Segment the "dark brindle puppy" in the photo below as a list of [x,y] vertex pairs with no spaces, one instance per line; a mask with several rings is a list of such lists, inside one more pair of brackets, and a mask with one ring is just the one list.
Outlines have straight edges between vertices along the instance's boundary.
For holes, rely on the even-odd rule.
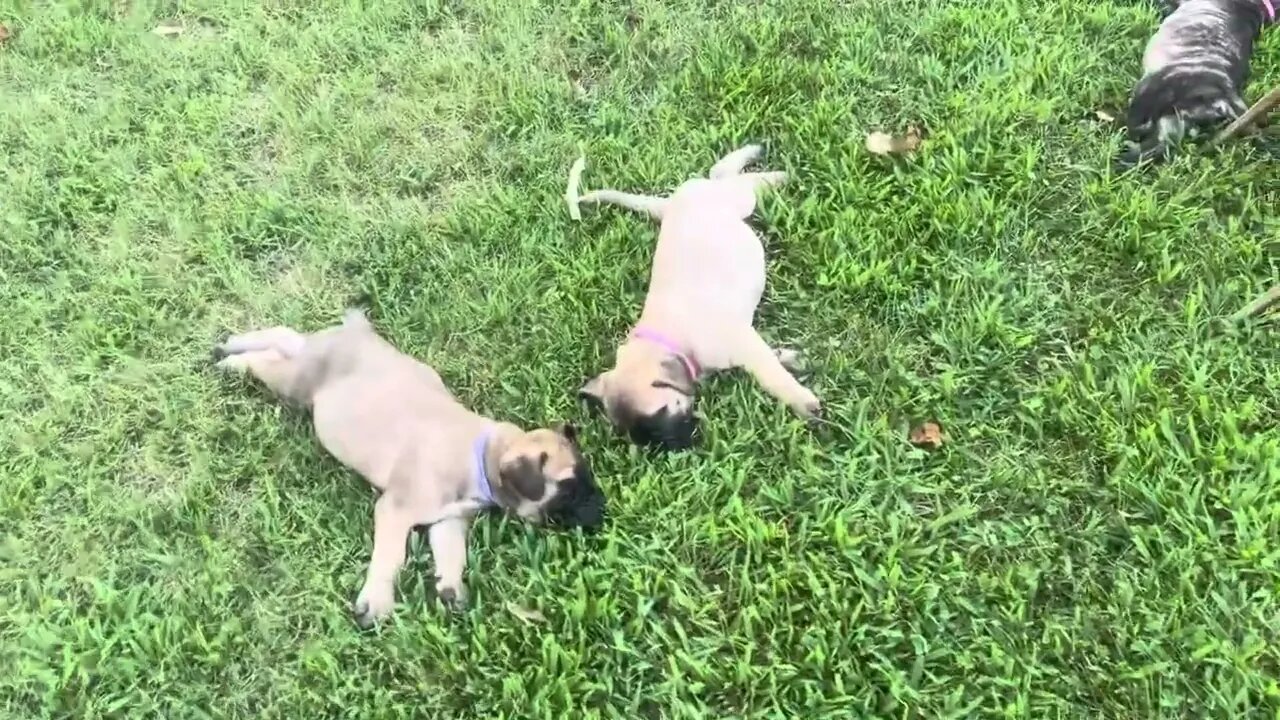
[[1143,59],[1144,74],[1134,91],[1128,111],[1127,124],[1132,146],[1119,158],[1120,166],[1131,166],[1143,161],[1166,159],[1189,129],[1211,126],[1236,118],[1248,108],[1241,95],[1247,80],[1254,43],[1264,25],[1275,21],[1274,0],[1172,0],[1165,5],[1172,9],[1148,44]]

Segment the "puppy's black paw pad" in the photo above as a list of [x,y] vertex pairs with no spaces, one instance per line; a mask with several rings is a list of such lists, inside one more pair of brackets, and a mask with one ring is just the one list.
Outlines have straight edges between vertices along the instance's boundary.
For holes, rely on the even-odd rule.
[[463,611],[466,606],[466,599],[465,592],[459,589],[449,587],[447,588],[438,588],[437,593],[440,600],[449,611],[457,613]]

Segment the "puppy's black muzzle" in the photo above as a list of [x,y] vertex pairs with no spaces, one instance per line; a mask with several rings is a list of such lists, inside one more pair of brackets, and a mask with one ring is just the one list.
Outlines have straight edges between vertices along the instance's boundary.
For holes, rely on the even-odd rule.
[[587,531],[595,531],[603,526],[606,516],[606,499],[589,472],[580,472],[576,480],[567,484],[571,487],[562,487],[561,494],[553,500],[546,512],[546,518],[551,525],[565,529],[581,528]]
[[653,415],[636,417],[626,430],[629,437],[637,445],[671,451],[680,451],[692,448],[697,428],[697,419],[692,409],[683,414],[673,415],[665,408]]

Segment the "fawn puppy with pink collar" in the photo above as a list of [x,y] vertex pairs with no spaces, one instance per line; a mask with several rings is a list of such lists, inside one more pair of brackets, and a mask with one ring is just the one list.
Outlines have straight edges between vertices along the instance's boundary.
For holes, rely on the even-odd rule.
[[765,255],[761,240],[746,221],[755,208],[758,190],[785,182],[785,172],[743,172],[744,168],[761,155],[761,146],[749,145],[727,155],[712,166],[708,178],[690,179],[665,198],[601,190],[582,195],[578,202],[610,203],[644,213],[661,222],[648,292],[638,323],[617,350],[614,367],[589,380],[579,392],[584,399],[603,409],[611,424],[638,444],[681,450],[692,446],[696,423],[694,408],[697,384],[707,373],[735,368],[745,368],[764,389],[808,420],[818,417],[821,401],[792,375],[800,359],[796,351],[771,348],[752,326],[765,285]]

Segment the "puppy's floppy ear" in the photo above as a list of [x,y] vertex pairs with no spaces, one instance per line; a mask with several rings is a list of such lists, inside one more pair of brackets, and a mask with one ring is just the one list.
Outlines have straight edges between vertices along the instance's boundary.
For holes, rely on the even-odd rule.
[[564,422],[556,428],[557,432],[564,437],[573,445],[576,447],[578,444],[577,435],[578,431],[575,425],[569,422]]
[[692,395],[696,393],[696,379],[691,374],[686,364],[679,359],[674,357],[664,359],[660,366],[663,380],[686,395]]
[[541,500],[546,492],[546,480],[540,463],[528,457],[520,457],[499,465],[499,476],[503,484],[510,487],[523,498],[533,501]]
[[608,377],[608,372],[600,374],[586,382],[579,390],[579,398],[587,402],[588,405],[597,409],[603,407]]

